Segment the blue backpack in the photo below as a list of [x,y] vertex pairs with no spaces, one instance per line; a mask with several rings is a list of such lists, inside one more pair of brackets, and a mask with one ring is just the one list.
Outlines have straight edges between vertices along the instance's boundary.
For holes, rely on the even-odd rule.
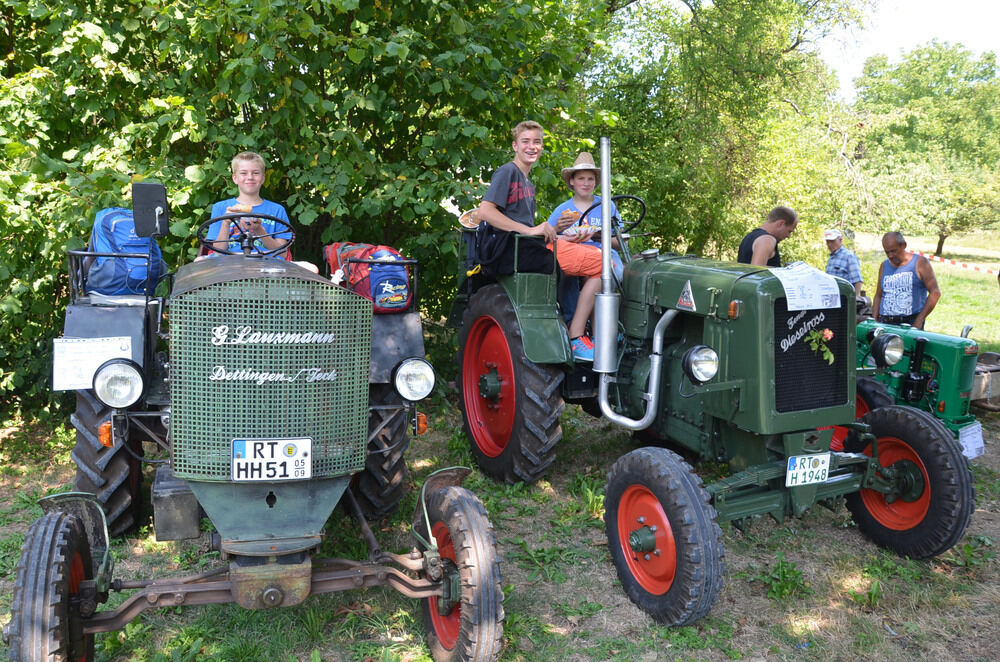
[[102,253],[130,253],[147,255],[147,258],[102,257],[88,257],[85,266],[87,273],[86,291],[109,295],[134,294],[151,294],[167,270],[160,250],[153,237],[140,237],[136,234],[132,210],[114,207],[98,210],[87,251]]

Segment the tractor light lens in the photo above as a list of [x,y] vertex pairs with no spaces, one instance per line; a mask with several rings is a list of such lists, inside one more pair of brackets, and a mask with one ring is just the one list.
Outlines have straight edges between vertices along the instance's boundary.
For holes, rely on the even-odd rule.
[[717,374],[719,366],[719,358],[716,352],[710,347],[703,345],[696,345],[685,353],[682,360],[682,368],[685,374],[695,383],[700,385],[713,379]]
[[871,343],[871,352],[876,361],[876,365],[881,368],[895,365],[900,361],[904,354],[904,346],[903,339],[897,334],[887,332],[878,335]]
[[128,359],[119,358],[109,360],[100,366],[95,374],[93,382],[93,389],[97,398],[106,406],[117,409],[123,409],[130,406],[140,399],[144,390],[144,382],[140,367],[134,362]]
[[396,368],[393,379],[395,387],[400,396],[409,401],[418,401],[427,397],[433,390],[435,383],[435,375],[432,367],[425,359],[411,358],[403,361]]

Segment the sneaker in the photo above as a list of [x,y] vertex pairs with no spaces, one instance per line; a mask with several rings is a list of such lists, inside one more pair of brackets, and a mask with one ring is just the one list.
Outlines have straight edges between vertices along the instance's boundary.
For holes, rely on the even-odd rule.
[[581,336],[571,340],[574,360],[581,361],[588,361],[593,362],[594,358],[594,346],[592,340],[586,336]]

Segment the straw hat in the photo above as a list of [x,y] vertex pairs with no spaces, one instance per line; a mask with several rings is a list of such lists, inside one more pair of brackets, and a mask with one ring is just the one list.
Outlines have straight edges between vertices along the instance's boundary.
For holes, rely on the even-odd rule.
[[570,187],[570,179],[576,172],[585,171],[593,171],[596,177],[600,178],[600,169],[596,166],[592,155],[588,152],[581,152],[574,162],[573,166],[561,169],[561,175],[565,183]]
[[465,212],[460,215],[459,220],[460,225],[467,228],[474,229],[478,227],[479,223],[478,212],[478,208],[476,208]]

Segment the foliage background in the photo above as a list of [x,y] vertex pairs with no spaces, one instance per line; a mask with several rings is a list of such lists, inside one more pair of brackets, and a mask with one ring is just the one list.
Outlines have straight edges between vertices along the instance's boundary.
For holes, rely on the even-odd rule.
[[738,239],[778,203],[798,209],[802,228],[781,247],[786,258],[825,262],[820,230],[831,225],[877,232],[894,229],[931,231],[942,239],[959,230],[986,226],[997,218],[1000,183],[993,167],[1000,152],[995,56],[974,57],[959,46],[931,43],[896,64],[870,59],[853,106],[837,101],[834,81],[815,53],[815,41],[835,27],[862,21],[870,0],[785,0],[769,3],[632,0],[362,2],[358,0],[250,0],[178,0],[164,3],[4,0],[0,41],[0,238],[0,401],[7,410],[45,411],[63,402],[49,387],[51,338],[59,336],[67,297],[64,250],[83,246],[98,208],[127,203],[132,174],[166,184],[171,204],[170,236],[159,242],[172,268],[194,258],[194,233],[212,202],[230,194],[229,161],[241,149],[260,151],[270,164],[264,195],[285,204],[298,231],[295,257],[319,263],[322,244],[344,239],[392,244],[421,261],[422,305],[429,321],[441,319],[453,293],[457,248],[454,211],[476,205],[492,170],[510,157],[510,127],[522,118],[538,119],[547,129],[546,155],[532,175],[543,211],[569,195],[557,174],[582,149],[596,151],[597,136],[611,136],[615,192],[640,195],[647,201],[650,242],[663,248],[732,259]]

